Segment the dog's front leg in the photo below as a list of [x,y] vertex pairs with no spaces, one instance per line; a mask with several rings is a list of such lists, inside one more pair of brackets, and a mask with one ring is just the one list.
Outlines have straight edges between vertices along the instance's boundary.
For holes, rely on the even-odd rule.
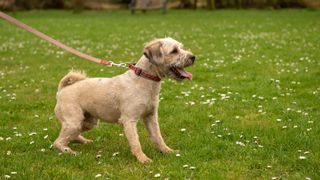
[[172,153],[173,151],[171,148],[166,145],[162,137],[159,126],[157,113],[155,113],[153,114],[148,116],[144,118],[144,122],[147,129],[149,133],[150,137],[153,142],[161,152],[168,153]]
[[132,154],[137,158],[139,162],[144,163],[152,162],[152,160],[145,155],[142,150],[141,145],[139,141],[139,137],[137,131],[137,126],[136,128],[137,122],[136,120],[126,119],[121,119],[124,129],[124,132],[128,140],[131,150]]

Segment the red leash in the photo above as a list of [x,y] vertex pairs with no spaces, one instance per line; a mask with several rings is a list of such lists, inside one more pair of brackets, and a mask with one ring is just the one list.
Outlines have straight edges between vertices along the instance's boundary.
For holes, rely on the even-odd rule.
[[66,51],[79,57],[90,61],[108,66],[126,67],[126,64],[124,63],[120,63],[118,64],[111,61],[109,61],[97,58],[81,52],[60,42],[41,32],[29,26],[6,14],[1,11],[0,12],[0,17],[9,22],[27,31],[28,31],[38,37],[53,44],[54,45],[61,48]]

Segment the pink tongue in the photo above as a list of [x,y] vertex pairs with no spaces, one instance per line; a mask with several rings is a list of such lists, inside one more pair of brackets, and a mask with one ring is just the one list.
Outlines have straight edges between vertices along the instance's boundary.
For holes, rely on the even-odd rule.
[[184,69],[177,68],[176,69],[181,75],[182,76],[188,79],[188,80],[192,80],[192,74],[183,70]]

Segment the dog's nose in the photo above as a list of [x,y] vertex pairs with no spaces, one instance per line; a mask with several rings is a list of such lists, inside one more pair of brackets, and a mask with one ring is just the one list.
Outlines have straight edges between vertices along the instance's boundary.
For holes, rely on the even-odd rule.
[[194,62],[196,58],[193,54],[190,58],[192,61],[193,62]]

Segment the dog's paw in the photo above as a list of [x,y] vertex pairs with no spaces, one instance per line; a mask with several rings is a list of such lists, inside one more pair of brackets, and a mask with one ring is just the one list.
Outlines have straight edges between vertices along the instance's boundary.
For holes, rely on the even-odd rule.
[[70,148],[69,147],[65,147],[63,150],[64,153],[70,154],[76,156],[79,154],[78,152],[74,151]]
[[151,163],[152,161],[153,160],[149,158],[145,155],[143,156],[137,157],[138,161],[143,164]]
[[166,153],[169,154],[179,152],[179,151],[171,149],[170,147],[166,146],[167,147],[160,148],[160,150],[162,153]]
[[83,144],[89,144],[93,143],[93,140],[89,139],[85,139],[83,142]]
[[89,144],[93,142],[93,140],[82,137],[84,136],[79,135],[78,138],[75,139],[75,143],[76,142],[83,144]]

